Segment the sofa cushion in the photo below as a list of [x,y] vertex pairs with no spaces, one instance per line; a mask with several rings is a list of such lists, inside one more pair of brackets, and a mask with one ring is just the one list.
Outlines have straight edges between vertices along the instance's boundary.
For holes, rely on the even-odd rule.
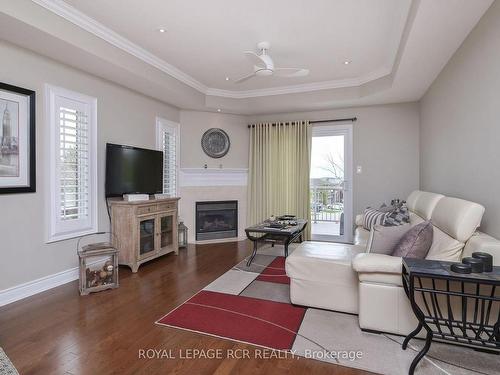
[[353,268],[358,274],[359,282],[368,282],[372,283],[393,285],[400,286],[402,285],[402,278],[401,274],[402,270],[402,258],[388,255],[371,253],[369,254],[360,254],[355,256],[353,260]]
[[462,257],[471,257],[473,252],[485,252],[491,254],[493,257],[493,266],[500,266],[500,241],[484,233],[479,232],[475,232],[473,236],[468,240],[463,250]]
[[413,227],[404,234],[394,248],[392,255],[400,257],[408,257],[421,259],[425,258],[432,244],[433,234],[433,227],[431,221],[426,221]]
[[396,286],[402,286],[402,278],[401,274],[390,273],[374,272],[369,273],[359,273],[358,278],[360,282],[366,282],[380,284],[386,284]]
[[415,190],[409,195],[406,201],[407,203],[408,208],[413,212],[416,205],[416,203],[419,197],[422,192],[418,190]]
[[355,271],[359,273],[386,273],[399,275],[401,278],[402,266],[402,258],[389,255],[379,254],[363,253],[365,254],[359,254],[355,256],[352,262],[352,266]]
[[370,231],[368,231],[361,226],[359,226],[355,229],[354,236],[354,245],[363,246],[366,250],[367,245],[370,235]]
[[451,261],[460,261],[461,257],[462,250],[464,246],[464,243],[458,241],[442,231],[438,227],[434,226],[433,235],[433,241],[428,253],[427,254],[426,259],[434,260]]
[[410,222],[411,226],[412,226],[416,225],[425,221],[425,220],[416,214],[417,213],[410,212],[409,217],[410,218]]
[[365,251],[365,247],[335,243],[304,241],[287,257],[285,265],[286,273],[290,278],[314,281],[318,281],[326,283],[335,281],[336,285],[351,285],[356,276],[351,265],[354,256]]
[[431,219],[432,214],[435,208],[438,203],[444,196],[440,194],[433,193],[421,191],[415,191],[410,194],[407,200],[407,205],[410,211],[415,213],[424,219],[427,220]]
[[432,221],[434,225],[455,239],[464,243],[469,239],[479,226],[485,209],[482,205],[472,202],[456,198],[444,197],[437,204],[432,214]]
[[386,254],[391,255],[395,247],[408,230],[411,228],[410,224],[403,224],[405,225],[391,226],[387,226],[375,225],[372,229],[370,233],[370,237],[368,241],[367,248],[367,252],[372,253]]
[[358,226],[362,226],[363,224],[364,215],[362,214],[357,214],[355,217],[355,225]]

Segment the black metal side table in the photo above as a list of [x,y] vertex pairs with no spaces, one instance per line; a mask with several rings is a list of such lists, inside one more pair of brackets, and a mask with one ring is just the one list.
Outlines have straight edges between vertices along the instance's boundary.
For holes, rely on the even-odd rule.
[[401,348],[405,351],[409,341],[414,337],[424,328],[427,332],[425,344],[421,351],[417,354],[410,367],[409,374],[413,374],[417,365],[429,350],[432,340],[460,345],[500,355],[500,267],[493,267],[493,271],[488,273],[482,273],[460,274],[450,271],[451,262],[438,261],[403,258],[403,271],[402,275],[404,289],[410,301],[413,311],[419,322],[415,330],[406,337]]

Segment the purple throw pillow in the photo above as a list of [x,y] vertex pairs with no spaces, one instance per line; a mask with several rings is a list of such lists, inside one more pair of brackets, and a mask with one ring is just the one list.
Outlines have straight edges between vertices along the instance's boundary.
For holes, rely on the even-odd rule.
[[414,258],[423,259],[425,258],[432,244],[433,236],[433,226],[430,221],[426,221],[414,226],[409,230],[408,230],[396,245],[392,254],[393,256]]

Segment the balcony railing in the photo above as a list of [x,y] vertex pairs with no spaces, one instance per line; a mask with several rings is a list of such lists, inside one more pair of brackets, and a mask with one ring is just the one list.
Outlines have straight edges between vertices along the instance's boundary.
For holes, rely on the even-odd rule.
[[311,220],[313,223],[322,222],[332,222],[339,223],[341,218],[342,213],[341,211],[337,212],[320,211],[318,212],[311,212]]
[[310,190],[311,194],[311,219],[312,223],[323,222],[332,222],[339,223],[341,220],[341,216],[343,212],[343,187],[338,185],[334,185],[330,186],[311,186]]

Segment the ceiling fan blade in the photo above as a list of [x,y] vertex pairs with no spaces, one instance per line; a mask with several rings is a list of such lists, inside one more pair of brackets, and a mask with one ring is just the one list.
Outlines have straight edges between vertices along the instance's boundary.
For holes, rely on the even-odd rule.
[[273,75],[281,77],[300,77],[307,76],[309,73],[309,69],[299,68],[275,68],[274,71]]
[[254,52],[250,51],[245,51],[244,53],[248,60],[249,59],[252,63],[252,64],[261,68],[265,68],[266,66],[266,62],[258,55]]
[[238,79],[233,82],[235,83],[240,83],[245,81],[255,76],[255,72],[254,72],[250,74],[249,74]]

